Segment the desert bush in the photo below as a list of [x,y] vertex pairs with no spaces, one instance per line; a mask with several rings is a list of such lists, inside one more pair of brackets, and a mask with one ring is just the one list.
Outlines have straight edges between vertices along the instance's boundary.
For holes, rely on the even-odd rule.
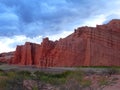
[[5,76],[6,74],[5,73],[0,71],[0,76]]
[[112,79],[112,81],[116,81],[120,79],[116,77]]
[[59,73],[48,73],[36,71],[34,74],[35,74],[36,78],[40,80],[41,81],[53,84],[61,84],[65,83],[66,79],[66,77],[72,72],[68,71],[64,72],[57,74]]
[[32,79],[34,77],[30,74],[32,73],[28,71],[21,71],[17,72],[17,75],[22,78],[25,79]]
[[119,68],[108,67],[110,68],[106,68],[101,72],[101,76],[102,75],[110,76],[114,74],[118,74],[119,72]]
[[[85,75],[87,74],[84,72],[83,71],[80,71],[81,70],[73,71],[71,72],[71,74],[68,76],[66,84],[67,83],[67,87],[72,87],[72,86],[75,87],[72,90],[82,90],[82,89],[84,90],[84,88],[86,88],[89,87],[90,88],[90,86],[92,84],[92,81],[90,79],[84,79]],[[76,88],[76,89],[75,88]],[[78,89],[77,89],[78,88]],[[70,90],[71,90],[71,89]]]
[[114,68],[110,68],[109,70],[108,68],[108,73],[111,77],[112,74],[117,74],[119,72],[118,69]]
[[87,87],[91,87],[89,86],[93,83],[92,82],[91,80],[85,80],[83,79],[80,83],[83,88]]
[[2,90],[24,90],[23,87],[23,80],[27,78],[31,78],[30,75],[31,73],[28,71],[8,71],[6,72],[7,76],[6,74],[7,80],[0,80],[1,83],[0,84],[3,88],[4,86],[4,89]]
[[60,85],[60,90],[83,90],[80,88],[82,88],[78,81],[77,81],[74,79],[69,79],[71,80],[67,80],[65,84],[61,86]]
[[2,88],[4,90],[4,88],[5,88],[7,84],[7,80],[8,78],[4,76],[0,76],[0,88]]
[[5,89],[6,88],[5,90],[24,90],[23,87],[23,80],[15,78],[13,79],[8,79],[7,81]]
[[13,71],[9,71],[8,73],[7,71],[7,77],[11,79],[15,78],[17,75],[17,73]]
[[85,73],[79,70],[75,71],[70,71],[72,72],[68,75],[67,79],[69,80],[70,79],[74,79],[80,82],[83,78],[84,74]]
[[38,88],[39,87],[35,86],[31,89],[34,90],[38,90]]
[[0,72],[3,72],[5,70],[0,69]]
[[100,78],[98,82],[99,84],[99,86],[104,86],[109,84],[109,80],[107,78],[103,77],[101,78]]
[[31,72],[27,71],[19,71],[18,74],[21,75],[26,76],[30,76]]

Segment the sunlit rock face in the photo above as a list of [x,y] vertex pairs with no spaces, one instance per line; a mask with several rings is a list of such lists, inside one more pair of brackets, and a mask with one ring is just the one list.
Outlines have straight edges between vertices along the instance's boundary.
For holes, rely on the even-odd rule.
[[28,65],[35,65],[41,67],[54,67],[73,66],[120,66],[120,20],[119,20],[116,19],[111,21],[107,24],[102,25],[98,25],[94,28],[95,27],[90,27],[84,26],[86,27],[81,27],[75,30],[74,33],[73,33],[65,38],[59,40],[54,42],[49,40],[49,38],[44,38],[42,43],[41,44],[37,44],[28,42],[25,43],[25,45],[19,46],[17,46],[14,56],[14,58],[11,63],[11,64]]

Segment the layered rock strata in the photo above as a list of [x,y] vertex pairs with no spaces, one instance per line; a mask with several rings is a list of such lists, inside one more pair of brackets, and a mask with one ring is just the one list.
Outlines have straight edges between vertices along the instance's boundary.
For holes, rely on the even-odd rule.
[[17,46],[15,53],[14,58],[11,63],[13,64],[28,65],[34,65],[42,67],[53,67],[72,66],[120,66],[120,20],[113,20],[106,24],[102,25],[98,25],[95,27],[90,27],[84,26],[86,27],[81,27],[75,30],[74,33],[73,33],[65,38],[59,40],[54,42],[49,40],[48,38],[44,38],[42,43],[41,44],[37,44],[28,42],[25,43],[25,45]]

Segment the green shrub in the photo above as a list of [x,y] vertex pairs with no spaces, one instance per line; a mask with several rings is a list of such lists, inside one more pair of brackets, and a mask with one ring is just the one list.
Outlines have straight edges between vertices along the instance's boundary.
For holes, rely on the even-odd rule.
[[21,75],[26,76],[30,76],[31,72],[27,71],[19,71],[18,74]]
[[5,73],[0,71],[0,76],[4,76],[5,74]]
[[12,71],[8,71],[10,72],[7,72],[7,76],[10,78],[15,78],[17,76],[16,72]]
[[35,86],[31,89],[34,90],[38,90],[38,88],[39,87]]
[[100,79],[99,82],[99,86],[102,86],[110,84],[109,83],[108,79],[107,79],[104,77]]
[[80,83],[82,87],[90,87],[91,83],[92,84],[91,80],[82,80],[81,83]]
[[111,75],[119,73],[118,69],[116,68],[112,68],[108,69],[108,73],[111,77]]
[[18,74],[17,75],[22,78],[25,79],[29,79],[33,78],[33,75],[32,77],[31,72],[27,71],[20,71],[16,73]]
[[59,73],[48,73],[36,71],[34,74],[37,76],[35,77],[41,81],[53,84],[60,84],[65,83],[66,79],[66,78],[70,73],[70,71],[63,72],[58,74]]
[[7,84],[7,80],[8,78],[3,76],[1,77],[0,78],[0,88],[5,88]]
[[79,82],[81,82],[82,78],[83,80],[84,73],[82,71],[76,70],[78,71],[71,71],[70,75],[69,73],[68,79],[74,79],[78,81]]

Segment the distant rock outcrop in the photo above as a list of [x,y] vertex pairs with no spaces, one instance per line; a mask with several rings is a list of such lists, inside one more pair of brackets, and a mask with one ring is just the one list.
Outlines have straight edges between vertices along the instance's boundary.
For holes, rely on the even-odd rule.
[[44,38],[42,43],[40,44],[36,44],[28,42],[25,43],[25,45],[19,46],[17,46],[14,57],[14,60],[12,60],[11,64],[30,65],[34,65],[42,67],[49,67],[73,66],[120,66],[120,20],[113,20],[106,24],[102,25],[98,25],[95,27],[90,27],[84,26],[86,27],[81,27],[75,30],[74,33],[73,33],[65,38],[59,40],[54,42],[49,40],[48,38]]
[[7,53],[1,53],[0,56],[0,63],[11,63],[14,57],[14,52],[9,52]]

